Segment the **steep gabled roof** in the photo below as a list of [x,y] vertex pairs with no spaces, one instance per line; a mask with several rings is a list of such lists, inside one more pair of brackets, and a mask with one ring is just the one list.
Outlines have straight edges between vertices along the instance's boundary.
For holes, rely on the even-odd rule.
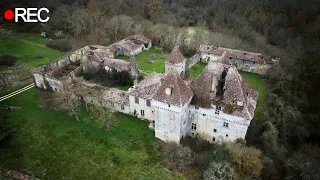
[[165,77],[165,75],[163,74],[157,73],[153,73],[145,79],[140,82],[130,91],[130,95],[147,99],[151,99],[154,96],[161,84],[161,82]]
[[[190,87],[186,85],[186,84],[178,74],[175,70],[171,70],[166,76],[154,97],[155,100],[165,103],[170,104],[181,107],[188,103],[191,98],[192,98],[193,94],[193,93]],[[171,95],[167,95],[166,92],[166,88],[170,89],[171,91]]]
[[228,52],[224,52],[221,57],[222,58],[218,59],[218,62],[222,64],[229,65],[230,65],[230,60],[229,59]]
[[221,77],[223,71],[224,71],[225,67],[229,67],[223,64],[215,62],[210,62],[203,70],[195,81],[192,82],[191,87],[194,93],[194,96],[192,102],[194,105],[206,108],[209,108],[212,102],[213,92],[215,95],[216,87],[214,87],[213,86],[214,90],[212,90],[212,86],[214,78],[218,83],[218,81]]
[[243,78],[238,72],[235,67],[231,67],[228,72],[226,76],[225,87],[225,91],[223,97],[223,103],[226,104],[235,104],[239,101],[244,104],[243,105],[242,107],[238,107],[230,114],[242,117],[246,117],[246,118],[251,120],[252,119],[254,115],[254,111],[256,107],[258,94],[256,91],[251,88],[247,81],[243,79]]
[[168,63],[175,64],[183,62],[185,59],[182,53],[180,52],[179,47],[180,46],[175,46],[172,51],[168,58],[168,60],[166,62]]

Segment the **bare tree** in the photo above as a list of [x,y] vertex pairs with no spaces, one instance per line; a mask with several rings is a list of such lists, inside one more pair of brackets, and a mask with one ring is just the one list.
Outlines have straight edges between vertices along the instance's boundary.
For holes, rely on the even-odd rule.
[[56,104],[58,104],[60,109],[63,109],[68,111],[69,112],[79,121],[78,112],[79,114],[79,108],[81,104],[81,98],[77,97],[76,94],[77,91],[81,92],[81,86],[75,82],[72,81],[72,79],[68,78],[62,80],[63,87],[60,92],[55,98]]
[[6,68],[2,70],[0,70],[0,90],[7,90],[12,88],[18,84],[19,86],[19,82],[23,82],[23,81],[31,78],[31,72],[30,74],[31,68],[30,66],[26,64],[21,62],[17,62],[14,66]]
[[235,171],[231,165],[232,164],[230,164],[226,162],[221,163],[217,162],[212,162],[204,173],[204,179],[207,180],[234,180],[236,179],[236,175]]
[[116,116],[115,117],[115,112],[111,110],[101,106],[94,105],[90,105],[89,108],[90,112],[93,113],[94,118],[93,120],[102,126],[108,131],[110,130],[111,126],[112,126],[118,122],[118,120]]

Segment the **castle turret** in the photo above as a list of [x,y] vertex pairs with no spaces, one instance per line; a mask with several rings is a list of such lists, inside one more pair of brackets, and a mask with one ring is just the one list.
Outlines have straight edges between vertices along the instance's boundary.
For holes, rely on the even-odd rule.
[[165,73],[167,74],[172,69],[173,69],[183,78],[184,78],[186,65],[186,60],[182,54],[179,49],[179,46],[175,46],[172,51],[167,60],[165,63]]

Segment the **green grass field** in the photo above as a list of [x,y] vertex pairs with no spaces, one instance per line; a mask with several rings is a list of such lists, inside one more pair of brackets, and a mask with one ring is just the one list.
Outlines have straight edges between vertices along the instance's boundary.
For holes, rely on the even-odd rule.
[[[54,60],[58,58],[63,56],[65,53],[55,50],[46,47],[45,44],[48,40],[47,38],[43,38],[39,35],[41,34],[23,33],[19,34],[18,32],[18,34],[14,34],[13,36],[4,37],[0,37],[0,56],[5,55],[10,55],[18,57],[19,61],[25,62],[33,67],[38,67]],[[42,58],[38,58],[35,56],[42,56]]]
[[156,141],[153,131],[149,130],[147,123],[128,115],[118,114],[119,122],[109,133],[90,120],[90,115],[86,110],[82,110],[80,116],[81,121],[79,122],[72,116],[65,112],[48,109],[39,107],[39,95],[36,89],[31,89],[8,100],[1,102],[0,106],[8,105],[22,107],[16,112],[12,112],[9,116],[9,122],[16,129],[6,145],[0,147],[0,165],[2,169],[22,171],[32,174],[41,179],[177,179],[160,165],[159,160],[156,158],[152,143]]
[[208,64],[202,63],[198,62],[200,63],[198,63],[191,67],[191,71],[192,77],[193,80],[197,79],[197,78],[202,71],[206,66]]
[[263,111],[264,102],[265,98],[265,84],[263,77],[257,74],[249,73],[250,72],[239,71],[239,72],[245,80],[249,81],[248,82],[251,86],[253,88],[258,92],[258,101],[257,106],[255,112],[254,118],[258,118],[262,115]]
[[[150,72],[156,72],[161,73],[165,72],[165,61],[167,60],[169,53],[163,51],[159,49],[157,49],[153,47],[147,51],[145,51],[142,53],[136,56],[136,59],[138,64],[138,68],[141,70],[149,73]],[[147,60],[148,60],[150,55],[152,55],[153,53],[156,57],[155,62],[153,63],[148,63]],[[130,57],[124,56],[119,56],[116,58],[122,59],[128,61],[130,61]]]

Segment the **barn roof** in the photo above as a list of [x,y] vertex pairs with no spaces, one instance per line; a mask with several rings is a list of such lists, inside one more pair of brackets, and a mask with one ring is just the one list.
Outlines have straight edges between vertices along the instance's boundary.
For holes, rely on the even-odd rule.
[[[189,102],[193,95],[193,93],[190,87],[186,85],[186,84],[178,74],[175,70],[171,70],[166,76],[161,85],[156,93],[154,97],[155,100],[165,103],[170,104],[181,107],[185,105],[185,104]],[[170,94],[166,94],[166,90],[169,90]]]
[[145,36],[141,34],[137,34],[129,36],[128,37],[124,39],[134,41],[137,43],[147,43],[151,41],[150,39]]
[[226,56],[227,57],[233,57],[231,58],[246,60],[256,62],[262,64],[265,62],[265,61],[262,54],[261,53],[257,53],[246,51],[245,51],[234,49],[220,47],[216,47],[212,45],[209,45],[201,44],[198,51],[221,56],[225,53],[227,53]]

